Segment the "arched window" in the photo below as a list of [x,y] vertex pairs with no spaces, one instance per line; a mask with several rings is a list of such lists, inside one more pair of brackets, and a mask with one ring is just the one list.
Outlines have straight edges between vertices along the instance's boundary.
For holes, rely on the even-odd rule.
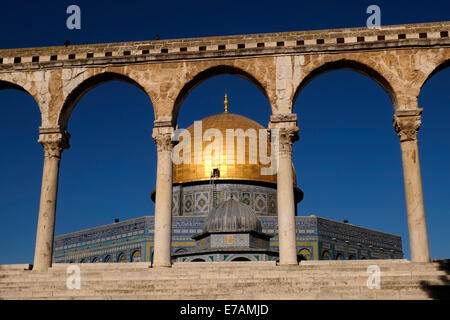
[[118,260],[116,260],[120,263],[124,263],[127,262],[127,259],[125,254],[124,253],[120,253],[118,257]]
[[349,255],[348,260],[354,260],[357,258],[353,255]]
[[108,255],[104,258],[104,262],[108,263],[112,262],[112,259],[110,255]]
[[310,250],[309,250],[305,248],[304,248],[299,251],[300,259],[301,260],[309,260],[311,259],[311,255]]
[[140,250],[137,250],[133,252],[132,257],[132,262],[140,262],[141,260],[141,254]]
[[94,257],[91,261],[91,263],[96,263],[100,262],[98,258],[99,257]]
[[81,263],[85,263],[87,261],[85,259],[81,259],[80,262]]
[[339,254],[336,254],[336,258],[334,259],[339,260],[343,260],[344,258],[342,254],[341,253],[337,253]]
[[191,260],[191,262],[205,262],[205,260],[200,258],[196,258],[196,259]]
[[249,258],[245,257],[237,257],[231,260],[232,261],[251,261]]
[[322,258],[320,259],[325,260],[330,260],[330,255],[328,250],[324,250],[322,254]]

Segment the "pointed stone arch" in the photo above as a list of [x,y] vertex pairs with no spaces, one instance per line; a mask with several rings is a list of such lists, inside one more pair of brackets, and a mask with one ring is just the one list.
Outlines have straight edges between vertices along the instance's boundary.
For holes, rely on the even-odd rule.
[[422,83],[420,87],[420,91],[428,81],[430,79],[435,75],[441,71],[449,67],[450,67],[450,57],[446,57],[446,58],[442,60],[437,63],[435,68],[427,75],[425,79]]
[[67,128],[70,117],[77,104],[86,93],[92,89],[110,81],[119,81],[131,84],[140,89],[149,97],[150,102],[152,102],[150,95],[144,87],[144,86],[130,76],[126,74],[115,71],[111,71],[103,69],[103,71],[96,73],[96,72],[80,81],[75,76],[67,86],[68,87],[74,87],[67,95],[59,113],[58,120],[58,124],[60,128],[65,129]]
[[36,103],[36,104],[39,108],[40,112],[41,110],[39,102],[39,99],[37,99],[37,95],[33,91],[25,89],[25,86],[22,85],[16,82],[7,80],[4,80],[0,78],[0,91],[7,90],[17,90],[23,92],[24,92],[32,97]]
[[311,63],[310,65],[306,67],[304,74],[295,90],[292,105],[294,105],[297,98],[302,90],[315,78],[325,73],[337,70],[344,69],[355,71],[364,75],[375,81],[383,88],[390,98],[394,108],[396,110],[397,102],[397,98],[395,90],[391,84],[383,74],[375,68],[363,62],[356,60],[345,58],[339,58],[339,59],[328,61],[318,64]]
[[185,99],[193,89],[205,81],[216,76],[227,74],[237,76],[247,80],[256,86],[268,100],[269,104],[272,105],[268,88],[266,83],[262,82],[260,78],[261,74],[252,72],[243,68],[244,67],[223,63],[203,68],[196,72],[192,72],[193,75],[182,85],[174,102],[172,113],[172,118],[174,121],[177,119],[180,108]]

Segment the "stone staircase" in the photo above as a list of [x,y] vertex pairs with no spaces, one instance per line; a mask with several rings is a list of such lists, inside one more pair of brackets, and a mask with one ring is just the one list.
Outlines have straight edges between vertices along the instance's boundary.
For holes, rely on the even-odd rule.
[[[70,264],[55,264],[48,272],[31,271],[29,265],[0,265],[0,299],[179,299],[203,300],[222,299],[226,300],[243,299],[433,299],[450,298],[450,262],[446,260],[429,263],[412,263],[406,260],[352,260],[350,261],[303,261],[297,266],[276,266],[274,262],[219,262],[175,263],[172,268],[151,268],[150,263],[125,263],[77,264],[80,268],[80,289],[68,289],[66,283],[68,277],[67,270]],[[381,276],[380,289],[369,289],[366,282],[371,274],[366,269],[373,264],[380,268]]]

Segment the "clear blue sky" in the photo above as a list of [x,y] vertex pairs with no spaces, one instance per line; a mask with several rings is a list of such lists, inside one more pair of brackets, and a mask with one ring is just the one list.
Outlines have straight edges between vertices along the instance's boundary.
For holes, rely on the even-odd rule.
[[[376,4],[381,7],[382,25],[450,20],[450,1],[299,1],[136,1],[61,1],[2,1],[0,14],[1,48],[61,45],[68,39],[74,44],[143,40],[152,40],[157,33],[164,39],[173,38],[365,26],[367,5]],[[400,235],[403,239],[404,251],[409,258],[409,248],[400,151],[398,139],[392,127],[393,109],[387,94],[371,79],[352,71],[340,70],[316,77],[301,93],[295,105],[302,136],[294,149],[294,160],[299,186],[305,191],[305,198],[298,208],[299,215],[313,214],[340,221],[347,219],[354,224]],[[151,137],[153,114],[151,103],[143,92],[129,84],[111,81],[88,92],[77,105],[69,124],[71,149],[64,151],[61,165],[56,228],[56,235],[113,222],[113,218],[125,219],[153,214],[153,205],[149,196],[155,185],[156,150]],[[8,90],[0,92],[0,263],[32,263],[33,258],[43,159],[42,148],[37,142],[40,117],[36,103],[24,92]],[[423,123],[419,136],[426,211],[432,258],[449,258],[450,193],[450,70],[446,69],[435,75],[423,88],[419,103],[424,108]],[[230,111],[248,116],[266,126],[269,120],[269,105],[262,93],[252,84],[243,79],[224,75],[205,81],[188,96],[181,109],[179,123],[182,128],[210,114],[222,112],[224,89],[229,91]],[[71,4],[80,5],[82,14],[82,30],[66,29],[66,7]]]

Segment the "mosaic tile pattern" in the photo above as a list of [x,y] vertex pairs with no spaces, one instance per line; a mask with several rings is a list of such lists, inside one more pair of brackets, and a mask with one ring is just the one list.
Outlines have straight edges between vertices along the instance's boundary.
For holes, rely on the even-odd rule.
[[[259,215],[269,215],[276,216],[277,205],[276,204],[276,188],[247,184],[227,184],[223,183],[215,186],[217,200],[216,205],[226,200],[230,199],[232,194],[234,199],[239,199],[239,201],[248,205]],[[173,210],[173,215],[177,217],[179,211],[183,215],[192,216],[197,215],[202,216],[206,216],[213,202],[212,194],[213,190],[210,184],[202,184],[204,185],[186,186],[177,185],[174,189],[174,202],[178,200],[178,193],[183,194],[183,200],[181,203],[181,208],[177,208]],[[270,199],[270,208],[269,206],[268,199]]]
[[195,194],[195,211],[198,212],[207,214],[209,212],[210,198],[209,199],[210,193],[206,192],[200,192]]
[[194,204],[194,199],[193,194],[184,194],[184,199],[183,204],[184,202],[183,209],[183,213],[185,214],[189,214],[193,212]]
[[254,209],[257,214],[262,214],[267,213],[267,195],[263,193],[256,193],[255,191],[254,196]]

